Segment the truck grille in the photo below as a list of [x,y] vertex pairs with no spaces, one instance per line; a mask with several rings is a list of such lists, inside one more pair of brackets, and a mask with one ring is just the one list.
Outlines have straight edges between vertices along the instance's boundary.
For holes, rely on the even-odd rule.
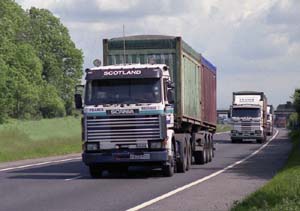
[[259,129],[260,123],[248,122],[243,122],[242,121],[241,126],[242,131],[253,131]]
[[155,140],[160,139],[160,120],[159,116],[131,116],[133,117],[128,116],[124,117],[120,116],[116,116],[112,117],[87,117],[86,121],[87,141],[108,141],[112,143],[115,142],[134,142],[139,139]]

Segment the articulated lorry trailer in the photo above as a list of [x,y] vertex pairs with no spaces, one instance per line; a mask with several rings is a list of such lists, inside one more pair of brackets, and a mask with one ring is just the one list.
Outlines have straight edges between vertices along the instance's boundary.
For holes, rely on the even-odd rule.
[[274,112],[273,105],[267,105],[267,119],[266,132],[268,136],[269,136],[273,135],[274,127]]
[[233,143],[241,141],[244,139],[256,139],[257,143],[262,143],[266,141],[266,137],[267,131],[266,132],[267,118],[267,98],[263,92],[247,91],[243,91],[239,92],[233,92],[233,100],[231,108],[231,117],[233,128],[231,132],[231,139]]
[[130,166],[149,166],[155,168],[160,168],[164,176],[172,176],[174,172],[186,172],[192,163],[203,164],[211,161],[214,155],[213,135],[216,130],[216,67],[194,50],[179,37],[142,35],[103,40],[104,66],[90,68],[86,70],[86,81],[83,100],[80,94],[75,94],[76,107],[83,110],[82,126],[83,148],[82,158],[84,163],[89,167],[91,177],[100,177],[103,170],[118,169],[126,169]]

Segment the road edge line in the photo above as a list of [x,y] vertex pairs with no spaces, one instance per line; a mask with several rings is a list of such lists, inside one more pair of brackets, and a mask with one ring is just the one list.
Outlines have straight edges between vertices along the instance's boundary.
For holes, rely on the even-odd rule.
[[4,172],[12,170],[22,169],[30,167],[34,167],[39,166],[50,164],[59,163],[67,162],[70,161],[79,160],[82,158],[80,157],[76,157],[74,158],[63,159],[61,160],[47,161],[43,162],[30,164],[19,166],[11,167],[0,169],[0,172]]

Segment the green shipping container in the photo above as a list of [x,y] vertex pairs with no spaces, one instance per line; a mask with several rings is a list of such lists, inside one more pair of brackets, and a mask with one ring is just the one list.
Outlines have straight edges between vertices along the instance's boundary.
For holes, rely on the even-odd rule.
[[201,82],[203,81],[202,78],[201,63],[202,59],[201,55],[194,50],[179,37],[156,35],[139,35],[137,36],[132,36],[108,39],[103,39],[103,59],[104,65],[124,64],[133,64],[137,63],[144,64],[148,63],[165,64],[170,67],[172,81],[175,82],[175,91],[176,95],[175,104],[175,118],[178,123],[188,122],[189,123],[207,127],[215,125],[203,121],[202,114],[203,109],[201,108],[202,90]]

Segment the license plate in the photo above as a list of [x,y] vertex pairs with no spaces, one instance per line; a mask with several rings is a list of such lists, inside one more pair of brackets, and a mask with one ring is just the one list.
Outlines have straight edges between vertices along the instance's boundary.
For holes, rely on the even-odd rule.
[[149,160],[150,158],[150,154],[146,154],[140,155],[130,154],[130,159],[135,160]]

